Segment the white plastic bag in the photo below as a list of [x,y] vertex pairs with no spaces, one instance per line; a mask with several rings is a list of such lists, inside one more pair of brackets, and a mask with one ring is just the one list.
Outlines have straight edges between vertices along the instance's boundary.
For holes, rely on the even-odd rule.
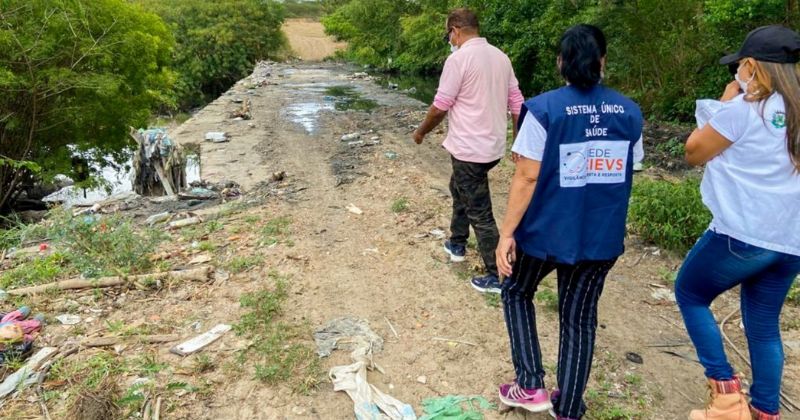
[[356,347],[351,354],[351,358],[355,363],[348,365],[334,367],[330,370],[329,375],[335,391],[345,391],[354,402],[354,411],[357,420],[418,420],[412,407],[382,392],[367,381],[367,367],[373,367],[371,343],[367,343],[362,337],[357,337],[355,341]]

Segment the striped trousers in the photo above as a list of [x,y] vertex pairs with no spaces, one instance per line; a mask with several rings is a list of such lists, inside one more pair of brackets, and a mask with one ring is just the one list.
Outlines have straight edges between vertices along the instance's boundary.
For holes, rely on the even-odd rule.
[[586,410],[583,396],[589,377],[594,351],[598,304],[606,276],[615,263],[616,259],[604,261],[582,261],[574,265],[560,264],[543,260],[527,255],[518,250],[512,276],[504,281],[502,291],[505,318],[508,331],[517,383],[525,389],[545,388],[544,378],[545,374],[537,331],[533,297],[542,279],[556,269],[558,280],[558,304],[560,327],[560,335],[557,377],[559,393],[555,394],[554,409],[560,417],[580,419]]

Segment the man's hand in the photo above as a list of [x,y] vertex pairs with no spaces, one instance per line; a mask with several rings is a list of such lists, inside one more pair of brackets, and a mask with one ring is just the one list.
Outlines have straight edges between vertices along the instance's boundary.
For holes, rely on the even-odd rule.
[[515,152],[512,152],[511,155],[511,159],[514,164],[518,163],[522,156]]
[[512,275],[512,267],[517,258],[515,253],[516,247],[515,239],[513,237],[505,237],[501,236],[499,240],[497,249],[496,250],[496,262],[499,274],[503,276],[508,277]]
[[416,144],[422,144],[423,141],[425,136],[422,134],[417,130],[416,130],[413,135],[413,138]]

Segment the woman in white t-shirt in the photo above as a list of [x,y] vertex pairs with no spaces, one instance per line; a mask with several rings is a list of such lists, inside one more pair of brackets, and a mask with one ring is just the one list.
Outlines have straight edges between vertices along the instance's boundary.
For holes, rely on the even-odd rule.
[[[704,203],[714,216],[711,225],[686,257],[676,283],[676,296],[685,324],[710,383],[712,398],[706,409],[692,411],[689,419],[779,419],[780,388],[784,358],[779,321],[783,304],[792,284],[800,271],[800,74],[797,64],[800,59],[800,36],[788,28],[774,25],[756,29],[748,35],[740,51],[721,60],[722,64],[738,64],[735,81],[728,85],[722,98],[724,105],[705,126],[692,134],[686,144],[686,158],[691,165],[706,165],[701,188]],[[753,368],[749,407],[740,383],[726,357],[719,328],[709,306],[718,295],[741,284],[741,310]]]

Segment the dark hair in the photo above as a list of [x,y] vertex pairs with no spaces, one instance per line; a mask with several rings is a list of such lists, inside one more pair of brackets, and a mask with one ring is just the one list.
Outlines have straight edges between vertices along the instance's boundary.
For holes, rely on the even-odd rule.
[[461,28],[474,29],[476,32],[479,28],[479,21],[477,15],[467,8],[459,8],[451,11],[448,16],[447,21],[447,27],[450,28],[456,27]]
[[607,48],[605,36],[600,29],[591,25],[581,24],[569,28],[562,36],[560,41],[561,75],[572,85],[584,89],[590,88],[600,82],[602,66],[601,59],[606,56]]

